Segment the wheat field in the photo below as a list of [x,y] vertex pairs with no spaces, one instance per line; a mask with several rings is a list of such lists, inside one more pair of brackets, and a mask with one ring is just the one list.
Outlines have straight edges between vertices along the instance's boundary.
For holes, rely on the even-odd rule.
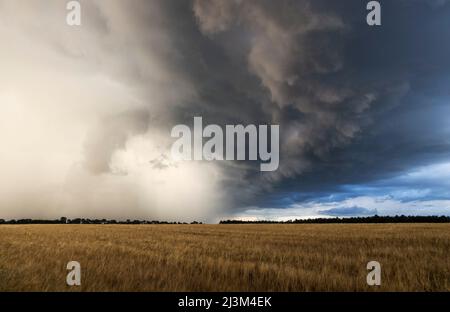
[[[336,224],[318,225],[275,224],[269,225],[0,225],[0,291],[450,291],[450,224]],[[382,268],[382,286],[368,286],[366,282],[367,263],[372,260],[380,261]],[[66,286],[66,264],[73,260],[81,263],[81,286]]]

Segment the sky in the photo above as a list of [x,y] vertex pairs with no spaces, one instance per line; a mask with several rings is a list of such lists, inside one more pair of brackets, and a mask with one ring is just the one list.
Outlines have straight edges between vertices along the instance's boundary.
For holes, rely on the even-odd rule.
[[[450,215],[450,0],[411,0],[381,1],[381,26],[367,26],[366,1],[284,0],[135,0],[81,1],[81,27],[66,24],[67,9],[65,0],[0,0],[0,218],[94,218],[216,222],[221,219],[278,220],[313,217],[342,217],[380,215]],[[278,171],[260,172],[259,163],[232,161],[181,161],[170,158],[171,130],[177,124],[192,124],[194,116],[201,116],[206,124],[229,125],[280,125],[280,161]]]

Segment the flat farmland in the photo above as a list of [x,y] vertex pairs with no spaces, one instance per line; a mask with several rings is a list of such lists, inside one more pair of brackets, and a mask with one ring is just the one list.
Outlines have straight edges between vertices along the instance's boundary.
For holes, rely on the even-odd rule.
[[[251,224],[237,225],[0,225],[0,291],[450,291],[450,224],[277,224],[267,225]],[[367,263],[373,260],[381,262],[381,286],[371,287],[366,284]],[[81,286],[67,286],[66,279],[68,272],[66,266],[69,261],[78,261],[81,266]]]

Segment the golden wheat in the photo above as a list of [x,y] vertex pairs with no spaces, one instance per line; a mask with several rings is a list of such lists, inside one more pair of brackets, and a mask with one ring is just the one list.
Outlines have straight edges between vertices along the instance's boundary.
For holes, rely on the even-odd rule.
[[[357,224],[291,225],[0,225],[0,290],[5,291],[374,291],[450,291],[450,224]],[[366,282],[366,264],[372,260],[380,261],[382,268],[382,285],[378,287],[369,287]],[[66,264],[73,259],[81,264],[82,284],[79,288],[66,286]]]

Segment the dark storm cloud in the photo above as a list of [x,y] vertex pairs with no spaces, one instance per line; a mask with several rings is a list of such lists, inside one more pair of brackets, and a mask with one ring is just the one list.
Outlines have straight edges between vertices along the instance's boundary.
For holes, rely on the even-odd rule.
[[[281,168],[274,174],[262,176],[251,171],[239,176],[255,187],[255,191],[269,187],[275,197],[285,191],[297,191],[306,194],[335,191],[343,184],[360,183],[392,175],[416,165],[424,164],[448,157],[450,148],[446,137],[448,128],[442,127],[449,107],[446,103],[450,48],[449,31],[449,6],[447,2],[408,1],[382,2],[383,13],[382,26],[377,28],[368,27],[365,23],[366,9],[361,1],[332,2],[327,1],[204,1],[193,1],[193,9],[200,33],[195,29],[187,36],[183,31],[183,38],[195,45],[186,44],[188,55],[184,69],[193,72],[194,84],[199,91],[196,103],[182,111],[187,119],[195,114],[202,114],[206,120],[217,123],[276,123],[281,125]],[[240,193],[235,191],[234,195],[239,201]]]
[[[358,183],[383,177],[406,169],[410,166],[428,162],[447,156],[449,147],[439,123],[448,108],[435,97],[448,95],[445,87],[449,66],[448,53],[450,49],[448,37],[448,2],[404,1],[382,3],[383,25],[377,29],[365,25],[366,8],[361,1],[332,2],[328,1],[251,1],[198,0],[194,1],[158,1],[161,14],[157,24],[164,29],[168,48],[142,43],[143,49],[157,49],[164,63],[169,65],[174,90],[186,81],[193,94],[171,102],[166,111],[173,123],[190,121],[193,116],[201,115],[209,123],[224,124],[275,123],[281,125],[281,162],[279,170],[273,174],[260,175],[250,165],[250,170],[226,166],[229,176],[227,186],[237,202],[248,203],[253,202],[260,191],[272,190],[275,195],[294,190],[307,194],[335,191],[343,183]],[[145,38],[145,30],[155,26],[137,17],[135,38]],[[155,8],[154,4],[139,3],[127,7],[127,12],[146,12]],[[129,75],[141,84],[148,82],[146,69],[136,67],[137,72]],[[246,191],[236,192],[245,185]]]

